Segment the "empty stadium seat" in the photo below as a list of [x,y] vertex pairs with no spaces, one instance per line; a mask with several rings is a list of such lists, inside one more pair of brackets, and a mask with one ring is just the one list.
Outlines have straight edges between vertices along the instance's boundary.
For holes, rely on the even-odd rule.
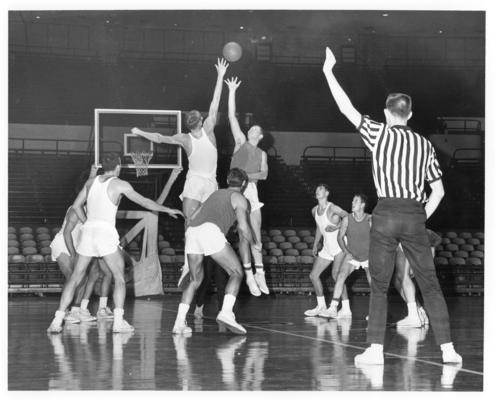
[[448,251],[441,251],[438,253],[438,257],[443,257],[449,259],[453,257],[453,256],[452,252]]
[[40,242],[39,241],[39,246],[40,248],[45,247],[49,247],[51,243],[51,241],[49,240],[45,240]]
[[297,236],[292,236],[287,238],[288,241],[293,244],[301,242],[301,239]]
[[301,251],[301,250],[305,249],[309,248],[308,247],[307,243],[303,242],[299,242],[294,244],[294,248]]
[[174,261],[178,263],[184,263],[185,261],[185,256],[182,254],[176,254],[174,258]]
[[164,236],[162,234],[158,234],[158,241],[162,241],[165,240]]
[[45,255],[44,257],[44,261],[47,262],[53,262],[51,255]]
[[303,238],[307,236],[311,236],[311,232],[308,230],[299,230],[297,235],[301,238]]
[[288,229],[283,231],[283,235],[287,238],[294,236],[296,236],[296,231],[292,229]]
[[22,234],[31,234],[33,233],[33,229],[30,227],[25,226],[20,228],[19,229],[19,233]]
[[266,235],[262,235],[261,238],[261,242],[264,243],[271,242],[271,238],[270,237]]
[[282,234],[282,232],[280,230],[276,229],[273,229],[269,230],[269,236],[273,237],[274,236],[278,236]]
[[465,251],[470,252],[474,250],[474,246],[470,244],[464,244],[460,246],[460,250],[461,250]]
[[49,234],[49,228],[45,227],[37,227],[35,231],[36,234]]
[[159,254],[159,259],[160,263],[172,263],[174,259],[171,255],[167,255],[161,254],[160,256]]
[[261,253],[263,256],[267,255],[267,252],[264,248],[263,250],[262,248]]
[[300,252],[301,256],[311,256],[312,258],[313,254],[312,249],[304,249]]
[[287,242],[281,242],[283,243],[279,243],[278,247],[282,250],[292,249],[293,247],[291,243]]
[[40,254],[44,256],[49,255],[51,255],[51,248],[49,247],[44,247],[40,249]]
[[468,252],[461,250],[454,252],[454,256],[457,257],[463,258],[465,259],[469,257],[469,256]]
[[481,244],[481,242],[479,238],[471,238],[466,240],[468,244],[477,245]]
[[52,230],[52,236],[55,236],[61,229],[61,227],[54,227]]
[[162,248],[160,252],[161,256],[162,255],[174,256],[175,254],[175,250],[172,248]]
[[17,247],[8,247],[8,255],[15,255],[19,254],[19,248]]
[[484,240],[484,233],[482,232],[477,232],[472,235],[476,238],[481,239],[479,240]]
[[17,232],[15,227],[9,226],[8,229],[8,234],[16,234]]
[[278,261],[277,257],[273,256],[264,256],[263,259],[263,263],[266,264],[277,264],[278,262]]
[[36,235],[36,240],[39,241],[51,240],[50,234],[48,233],[40,233]]
[[297,262],[297,257],[295,256],[280,256],[279,259],[279,263],[288,264],[296,264]]
[[24,233],[20,235],[19,238],[21,242],[27,240],[33,240],[34,238],[34,236],[30,233]]
[[170,248],[170,244],[169,242],[164,240],[160,240],[159,242],[158,240],[158,249],[160,250],[164,248]]
[[21,243],[21,245],[23,248],[28,247],[36,247],[37,245],[37,243],[33,240],[23,240]]
[[8,240],[8,247],[19,247],[19,242],[16,240]]
[[25,257],[23,255],[15,254],[17,255],[13,255],[9,256],[10,260],[9,261],[13,263],[25,263]]
[[468,257],[466,261],[467,264],[470,265],[474,265],[478,266],[483,264],[482,260],[476,257]]
[[465,239],[464,239],[460,237],[456,237],[458,238],[453,238],[452,243],[459,245],[466,244]]
[[9,233],[8,236],[8,240],[17,240],[17,235],[14,233]]
[[450,244],[451,242],[451,240],[449,238],[443,237],[441,243],[443,245]]
[[438,256],[440,257],[435,257],[434,260],[435,265],[448,265],[449,263],[448,259],[446,257]]
[[478,244],[480,245],[476,245],[476,250],[483,251],[484,251],[484,245],[482,244]]
[[26,256],[29,255],[37,254],[37,249],[33,247],[26,247],[22,249],[22,254]]
[[272,241],[276,243],[280,243],[285,242],[285,237],[281,235],[276,235],[272,236]]
[[484,258],[484,252],[477,250],[475,250],[470,253],[470,257],[476,257],[482,259]]
[[282,256],[283,254],[282,250],[277,248],[273,248],[275,249],[270,249],[269,254],[270,256],[274,256],[279,257],[277,256]]
[[450,239],[452,239],[458,237],[457,233],[452,231],[450,231],[445,233],[445,237],[446,237]]
[[289,249],[288,249],[284,251],[284,255],[289,256],[299,256],[299,251],[295,249],[291,248]]
[[451,244],[446,244],[444,247],[445,250],[448,251],[454,252],[459,250],[458,245],[453,243],[449,243]]
[[31,255],[28,255],[26,258],[26,262],[29,263],[40,263],[44,262],[44,256],[43,256],[39,254],[35,254]]
[[314,261],[312,256],[304,255],[303,255],[298,258],[300,259],[298,259],[301,264],[313,264]]
[[469,232],[460,232],[459,235],[460,238],[467,239],[472,237],[472,234]]
[[440,244],[436,246],[435,249],[436,252],[442,251],[444,250],[444,246]]
[[277,248],[277,244],[273,242],[270,241],[268,242],[263,243],[263,248],[267,250],[274,249],[272,248]]
[[312,245],[314,243],[314,239],[316,239],[312,236],[307,236],[305,237],[304,237],[303,241],[309,245]]
[[457,257],[453,257],[449,259],[449,264],[452,265],[466,265],[466,260],[463,258]]

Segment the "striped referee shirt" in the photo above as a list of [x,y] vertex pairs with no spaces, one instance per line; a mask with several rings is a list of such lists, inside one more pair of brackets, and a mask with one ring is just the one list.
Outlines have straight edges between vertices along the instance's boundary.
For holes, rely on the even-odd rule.
[[413,199],[420,202],[426,202],[427,198],[424,188],[425,181],[431,183],[441,178],[442,174],[434,149],[430,141],[416,133],[410,127],[397,125],[391,126],[371,120],[368,116],[363,116],[357,131],[372,154],[373,176],[378,198],[396,198]]

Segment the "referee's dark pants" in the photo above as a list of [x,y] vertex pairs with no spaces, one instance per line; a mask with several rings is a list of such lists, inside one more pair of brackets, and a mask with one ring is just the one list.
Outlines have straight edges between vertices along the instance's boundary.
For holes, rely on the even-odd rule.
[[449,317],[446,303],[440,288],[435,269],[433,259],[425,225],[426,215],[423,206],[415,200],[390,198],[381,198],[373,212],[371,233],[369,267],[371,278],[371,292],[368,329],[367,339],[369,343],[384,344],[387,313],[387,293],[394,270],[396,250],[400,242],[406,256],[409,261],[422,294],[427,312],[438,344],[451,342]]

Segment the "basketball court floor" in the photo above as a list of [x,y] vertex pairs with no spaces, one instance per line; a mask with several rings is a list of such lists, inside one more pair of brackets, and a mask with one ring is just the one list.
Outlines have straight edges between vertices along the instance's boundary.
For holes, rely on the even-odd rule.
[[247,296],[240,298],[236,307],[237,318],[247,329],[247,336],[239,336],[220,330],[215,321],[217,306],[214,296],[205,307],[205,319],[196,321],[191,314],[187,321],[193,329],[192,337],[172,336],[171,331],[180,297],[176,295],[139,299],[127,298],[125,318],[137,328],[133,334],[113,334],[111,320],[66,326],[60,335],[47,335],[46,330],[57,307],[59,295],[41,297],[11,296],[8,302],[8,389],[13,390],[188,390],[337,391],[483,391],[483,297],[448,297],[453,340],[464,361],[462,367],[442,364],[439,348],[435,344],[431,328],[396,328],[392,322],[404,317],[405,307],[398,297],[391,297],[385,348],[385,366],[356,367],[352,359],[366,347],[366,317],[369,297],[355,295],[351,301],[353,320],[332,320],[304,317],[303,311],[314,306],[315,296],[291,295],[275,295],[259,298]]

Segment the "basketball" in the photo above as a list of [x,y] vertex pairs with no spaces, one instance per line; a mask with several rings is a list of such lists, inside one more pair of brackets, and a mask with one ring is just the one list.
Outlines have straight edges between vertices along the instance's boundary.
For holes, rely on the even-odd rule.
[[238,43],[234,42],[228,42],[223,48],[223,55],[226,60],[230,62],[235,62],[239,60],[241,58],[242,54],[242,48]]

